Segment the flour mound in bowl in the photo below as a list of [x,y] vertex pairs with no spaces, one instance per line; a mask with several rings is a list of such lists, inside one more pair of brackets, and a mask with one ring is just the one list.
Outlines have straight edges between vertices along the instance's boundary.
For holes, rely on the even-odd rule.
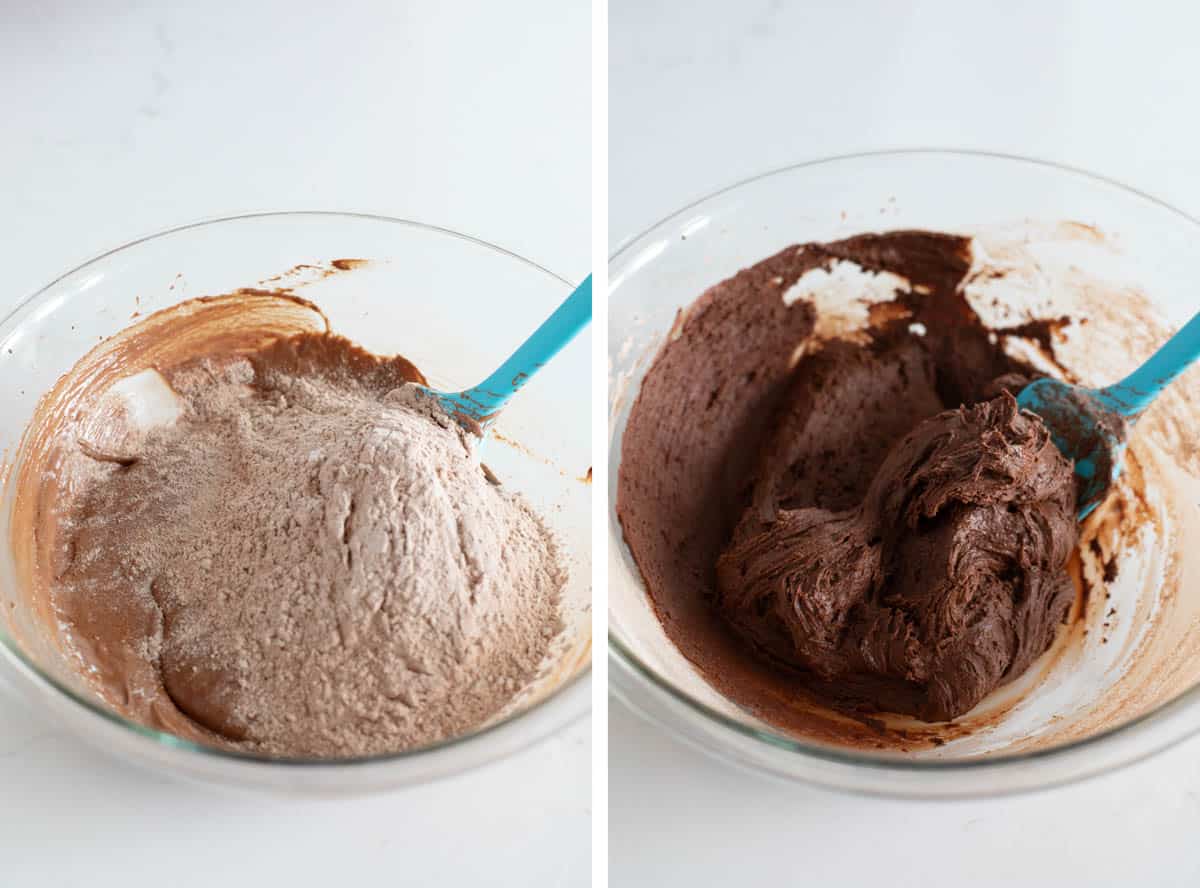
[[475,441],[411,384],[416,368],[373,358],[337,336],[304,333],[245,354],[206,355],[162,371],[177,408],[159,412],[160,422],[140,429],[119,411],[83,430],[79,448],[67,455],[72,488],[57,501],[59,557],[51,596],[69,642],[108,700],[140,721],[212,742],[283,757],[354,757],[401,751],[469,732],[502,713],[535,677],[561,628],[559,601],[566,575],[550,533],[521,497],[488,480],[472,451]]

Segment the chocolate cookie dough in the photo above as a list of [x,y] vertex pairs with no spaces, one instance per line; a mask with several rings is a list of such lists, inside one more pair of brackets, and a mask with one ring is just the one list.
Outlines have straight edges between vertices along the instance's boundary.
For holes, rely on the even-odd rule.
[[[1013,396],[1036,372],[1003,348],[1009,338],[1045,340],[1057,319],[990,331],[981,323],[961,290],[971,264],[969,239],[926,232],[904,231],[791,247],[711,289],[687,310],[642,383],[623,437],[617,509],[629,546],[667,633],[720,690],[756,711],[778,710],[783,697],[811,695],[844,711],[904,713],[929,721],[950,720],[974,707],[990,690],[1019,676],[1049,646],[1075,594],[1065,566],[1077,542],[1073,472],[1039,419],[1018,409]],[[851,330],[824,323],[813,300],[788,294],[803,275],[841,262],[903,279],[893,299],[870,303],[865,324]]]
[[718,607],[745,638],[785,662],[795,662],[824,681],[883,710],[913,714],[929,721],[948,720],[969,710],[1007,677],[1019,675],[1049,644],[1071,601],[1073,590],[1064,568],[1076,537],[1072,470],[1037,417],[1020,412],[1011,394],[940,415],[919,424],[887,455],[859,504],[837,511],[819,507],[779,508],[779,477],[759,476],[755,503],[747,510],[717,565]]

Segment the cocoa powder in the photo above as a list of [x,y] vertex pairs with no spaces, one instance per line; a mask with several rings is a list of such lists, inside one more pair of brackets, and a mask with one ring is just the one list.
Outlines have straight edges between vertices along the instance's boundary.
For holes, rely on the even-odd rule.
[[60,511],[61,559],[52,598],[74,652],[113,704],[153,724],[193,723],[206,740],[281,756],[349,757],[401,751],[467,732],[501,713],[534,677],[561,629],[559,599],[566,577],[550,532],[520,497],[485,479],[469,436],[415,387],[338,336],[301,335],[248,355],[211,356],[161,373],[180,403],[147,428],[133,427],[134,409],[114,409],[102,439],[80,441],[73,488]]

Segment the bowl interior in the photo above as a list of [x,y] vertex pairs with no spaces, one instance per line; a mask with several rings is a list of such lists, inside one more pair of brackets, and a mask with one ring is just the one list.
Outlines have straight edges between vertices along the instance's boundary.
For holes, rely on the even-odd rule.
[[[979,294],[979,305],[996,300],[1002,311],[1045,315],[1058,311],[1089,319],[1062,343],[1063,361],[1085,381],[1111,382],[1135,365],[1165,333],[1190,317],[1196,305],[1192,270],[1200,256],[1200,227],[1176,211],[1133,192],[1075,171],[1012,158],[939,152],[915,152],[851,157],[795,167],[740,184],[681,211],[622,247],[610,264],[610,504],[615,502],[623,430],[642,378],[675,321],[677,312],[714,284],[793,243],[831,240],[866,231],[921,228],[974,235],[991,259],[1023,270]],[[1177,384],[1192,400],[1170,405],[1180,419],[1148,460],[1161,457],[1165,468],[1148,504],[1157,517],[1153,531],[1132,541],[1115,581],[1096,584],[1112,601],[1089,601],[1082,626],[1097,630],[1065,656],[1064,638],[1020,681],[1001,689],[972,713],[981,728],[942,746],[902,756],[955,763],[987,756],[993,760],[1070,744],[1103,733],[1155,710],[1200,681],[1200,667],[1178,668],[1178,651],[1200,643],[1200,570],[1192,553],[1200,543],[1200,466],[1179,437],[1200,433],[1200,387],[1194,372]],[[652,610],[611,505],[609,511],[610,633],[620,671],[628,671],[686,704],[682,717],[714,721],[789,752],[822,752],[809,739],[785,734],[716,692],[670,641]],[[844,289],[844,280],[825,283],[824,302],[852,304],[861,291]],[[860,761],[895,761],[895,753],[850,749]],[[742,742],[703,729],[717,744]],[[1130,299],[1143,310],[1139,315],[1123,313]]]
[[[137,242],[85,265],[52,284],[0,324],[0,417],[0,452],[6,460],[18,459],[18,442],[40,396],[96,343],[133,323],[135,319],[195,296],[225,293],[242,287],[287,288],[319,306],[334,331],[379,354],[402,354],[422,369],[434,387],[455,390],[483,379],[570,291],[568,283],[530,262],[473,239],[427,226],[362,216],[299,213],[246,217],[187,227]],[[482,457],[506,485],[523,493],[560,539],[571,574],[562,603],[566,632],[543,674],[500,718],[529,710],[586,671],[590,660],[590,485],[582,480],[590,467],[590,422],[586,399],[590,336],[586,331],[524,388],[495,427],[499,435],[486,444]],[[86,700],[98,699],[51,639],[39,629],[29,603],[15,583],[9,529],[14,491],[7,487],[0,502],[0,589],[8,619],[0,625],[0,637],[43,674]],[[331,264],[338,259],[365,259],[359,262]]]

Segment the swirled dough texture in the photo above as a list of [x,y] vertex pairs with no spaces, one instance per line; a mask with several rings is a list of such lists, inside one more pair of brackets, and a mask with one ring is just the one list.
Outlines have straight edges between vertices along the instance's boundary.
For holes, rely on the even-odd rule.
[[[886,745],[891,737],[876,712],[947,721],[968,711],[994,688],[1017,678],[1049,646],[1074,599],[1066,564],[1077,544],[1072,467],[1056,452],[1040,419],[1017,410],[1013,397],[1038,371],[1008,345],[1050,348],[1053,333],[1070,319],[1033,317],[1013,326],[987,326],[964,293],[973,270],[970,238],[932,232],[898,231],[788,247],[710,288],[681,314],[642,381],[622,438],[616,514],[665,634],[720,692],[751,712],[803,737]],[[866,272],[874,292],[851,290],[842,300],[823,299],[842,263]]]
[[1048,646],[1074,594],[1064,566],[1076,542],[1073,467],[1051,442],[1047,427],[1006,392],[996,399],[942,413],[917,425],[887,455],[861,501],[848,509],[779,508],[775,501],[777,478],[761,477],[757,503],[748,508],[718,563],[719,606],[741,633],[828,681],[841,683],[882,709],[912,714],[929,721],[949,720],[967,711],[1007,678],[1021,674]]

